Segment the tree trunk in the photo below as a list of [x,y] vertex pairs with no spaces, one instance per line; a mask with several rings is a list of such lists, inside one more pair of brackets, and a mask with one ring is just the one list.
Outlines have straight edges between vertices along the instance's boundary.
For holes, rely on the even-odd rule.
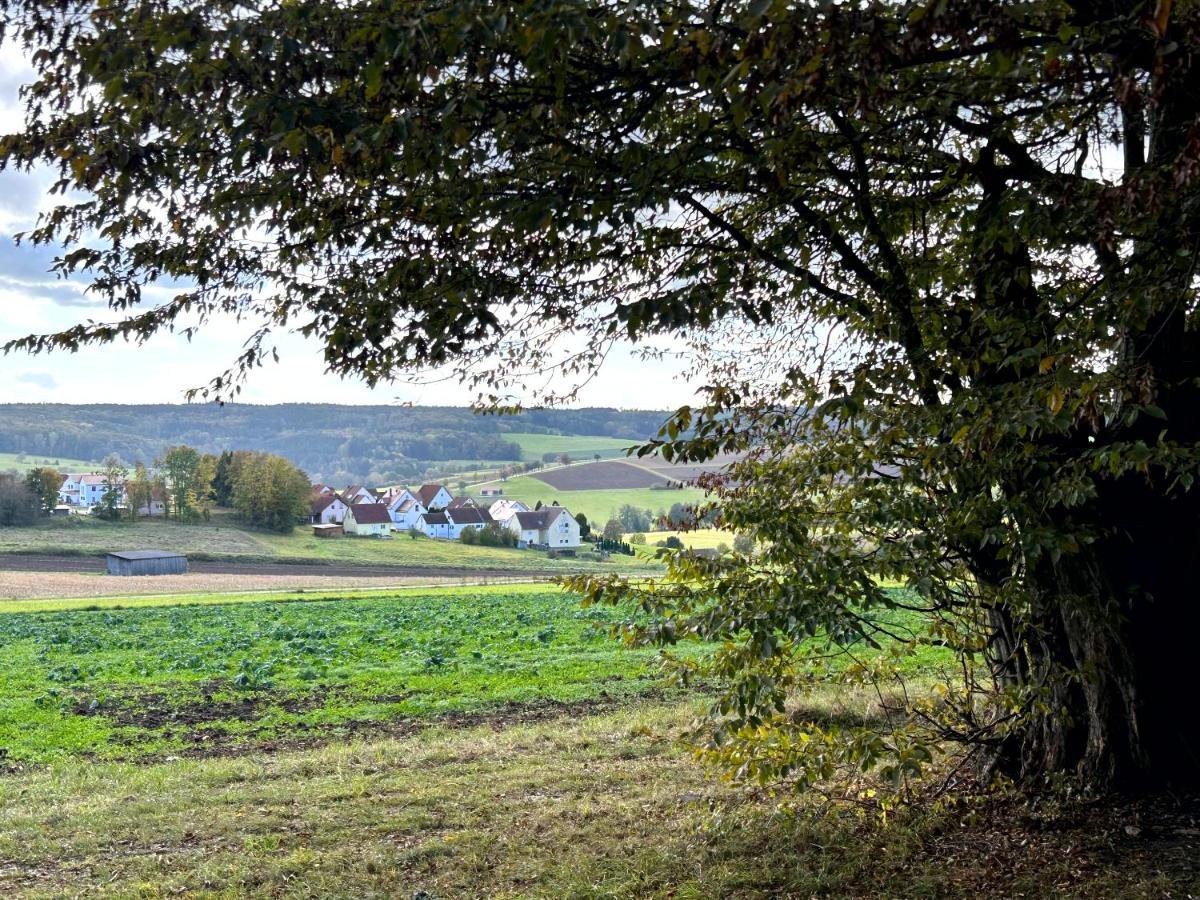
[[1200,711],[1194,698],[1200,667],[1200,593],[1195,584],[1200,546],[1200,507],[1190,494],[1170,501],[1146,482],[1123,479],[1101,495],[1110,533],[1082,553],[1065,556],[1038,577],[1047,600],[1032,616],[1033,630],[1024,637],[1029,662],[1017,673],[1002,673],[1003,679],[1048,684],[1044,710],[1011,749],[1008,766],[1027,783],[1058,773],[1076,774],[1096,788],[1136,791],[1166,787],[1189,788],[1200,786]]

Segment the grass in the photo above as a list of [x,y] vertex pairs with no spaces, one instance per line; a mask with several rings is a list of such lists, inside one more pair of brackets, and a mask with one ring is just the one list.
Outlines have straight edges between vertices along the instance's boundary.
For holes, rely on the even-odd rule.
[[6,775],[0,782],[0,884],[5,896],[417,897],[676,898],[839,897],[1029,897],[1126,898],[1196,896],[1198,841],[1167,828],[1159,839],[1130,839],[1120,827],[1127,811],[994,800],[964,808],[947,805],[897,812],[886,821],[805,799],[791,810],[709,779],[673,741],[695,710],[691,703],[639,703],[587,717],[462,729],[433,729],[412,737],[382,737],[274,753],[136,764],[96,761],[84,766],[66,763]]
[[653,545],[672,536],[678,537],[688,549],[715,549],[723,544],[732,548],[735,536],[733,532],[716,529],[698,529],[687,531],[660,531],[646,532],[645,537],[648,546],[654,549]]
[[[503,497],[520,500],[532,506],[539,500],[548,505],[555,500],[575,514],[584,513],[590,522],[602,526],[607,519],[614,517],[620,508],[627,504],[656,513],[668,510],[673,503],[695,504],[704,502],[706,495],[700,488],[657,490],[648,488],[626,489],[557,491],[546,483],[529,476],[517,476],[499,485],[504,491]],[[497,498],[479,498],[481,502],[493,500]]]
[[[111,550],[160,549],[190,554],[194,558],[224,559],[257,562],[298,562],[479,569],[521,572],[553,573],[584,568],[591,564],[573,559],[548,559],[544,553],[512,549],[469,546],[453,541],[440,541],[424,538],[413,540],[406,534],[397,534],[389,541],[348,537],[334,540],[315,538],[305,527],[298,527],[292,534],[284,535],[242,529],[224,519],[212,523],[186,524],[162,519],[112,523],[81,516],[50,520],[32,527],[0,528],[0,553],[33,553],[98,555]],[[602,566],[629,568],[629,562],[617,559]]]
[[283,597],[212,605],[215,598],[172,605],[127,601],[136,607],[0,614],[0,744],[9,760],[44,762],[80,754],[101,758],[134,758],[167,753],[205,752],[308,735],[332,735],[367,724],[495,709],[506,704],[571,703],[646,691],[653,651],[627,648],[607,637],[606,627],[624,616],[613,608],[582,610],[575,599],[553,586],[507,586],[416,590],[289,602]]
[[61,457],[50,457],[33,454],[26,454],[0,453],[0,471],[17,470],[23,472],[35,467],[52,467],[62,471],[91,471],[99,467],[99,463]]
[[634,439],[599,436],[567,435],[555,435],[515,432],[500,435],[506,440],[513,441],[521,447],[523,458],[527,461],[541,461],[546,453],[560,454],[566,452],[574,459],[586,459],[598,454],[603,458],[624,458],[626,449],[641,443]]

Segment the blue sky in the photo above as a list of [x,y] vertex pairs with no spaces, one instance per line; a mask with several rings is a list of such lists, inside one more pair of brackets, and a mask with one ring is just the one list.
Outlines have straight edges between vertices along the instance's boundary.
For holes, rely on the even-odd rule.
[[[245,327],[231,321],[215,321],[190,343],[177,335],[163,334],[142,345],[120,344],[50,355],[0,355],[0,402],[155,402],[182,402],[184,390],[203,385],[234,361],[246,336]],[[14,244],[12,235],[29,227],[52,200],[46,194],[49,174],[0,171],[0,343],[25,334],[57,331],[87,319],[102,321],[114,314],[84,294],[84,283],[62,281],[49,272],[55,249]],[[297,335],[285,333],[277,342],[282,362],[256,371],[238,400],[259,403],[283,402],[465,404],[473,399],[472,393],[442,372],[422,383],[395,383],[371,389],[361,382],[325,374],[318,345]],[[610,355],[601,374],[581,391],[580,405],[669,408],[693,400],[693,390],[673,374],[678,364],[669,359],[648,361],[635,357],[630,348],[619,348]],[[17,91],[30,71],[18,47],[0,45],[0,132],[18,131],[22,124]]]

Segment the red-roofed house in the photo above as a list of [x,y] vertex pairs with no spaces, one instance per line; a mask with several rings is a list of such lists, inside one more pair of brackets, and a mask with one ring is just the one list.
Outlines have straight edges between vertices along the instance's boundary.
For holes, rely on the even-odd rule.
[[343,524],[344,532],[349,535],[386,537],[391,535],[392,523],[390,514],[385,504],[369,502],[370,503],[354,503],[350,505],[346,513]]
[[428,511],[439,511],[444,510],[452,503],[454,499],[444,485],[436,484],[425,484],[417,491],[417,497]]

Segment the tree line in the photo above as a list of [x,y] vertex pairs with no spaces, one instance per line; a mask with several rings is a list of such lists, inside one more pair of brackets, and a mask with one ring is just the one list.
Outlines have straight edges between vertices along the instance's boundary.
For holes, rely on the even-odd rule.
[[[128,467],[117,454],[108,453],[99,471],[106,487],[91,513],[103,519],[114,520],[156,514],[157,504],[162,503],[162,516],[185,522],[208,520],[215,506],[232,508],[247,525],[289,533],[299,518],[307,513],[312,488],[308,475],[285,458],[268,452],[242,450],[205,453],[185,444],[169,446],[149,464],[139,459]],[[0,473],[0,525],[27,525],[52,512],[58,504],[64,474],[51,467],[33,467],[24,474]]]

